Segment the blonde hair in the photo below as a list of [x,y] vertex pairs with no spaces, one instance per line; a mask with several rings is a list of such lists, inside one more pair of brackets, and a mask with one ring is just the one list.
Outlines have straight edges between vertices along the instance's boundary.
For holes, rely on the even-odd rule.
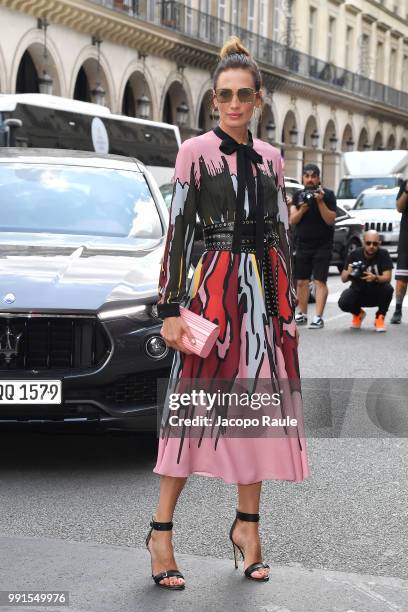
[[236,68],[246,69],[250,71],[253,76],[256,91],[259,91],[262,85],[262,79],[260,71],[256,63],[248,50],[237,36],[231,36],[224,44],[220,51],[220,59],[215,69],[213,76],[213,88],[216,89],[217,81],[220,74],[226,70]]
[[220,51],[220,58],[223,59],[227,56],[237,54],[242,54],[251,57],[249,50],[243,45],[240,39],[236,36],[231,36],[224,44]]

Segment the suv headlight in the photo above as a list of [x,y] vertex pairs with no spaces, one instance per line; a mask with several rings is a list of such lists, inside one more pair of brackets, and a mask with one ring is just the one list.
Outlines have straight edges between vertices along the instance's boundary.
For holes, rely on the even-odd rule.
[[97,313],[98,318],[101,320],[108,320],[126,317],[142,321],[146,321],[152,318],[157,318],[157,308],[156,304],[141,304],[143,305],[126,306],[120,307],[120,306],[108,308]]

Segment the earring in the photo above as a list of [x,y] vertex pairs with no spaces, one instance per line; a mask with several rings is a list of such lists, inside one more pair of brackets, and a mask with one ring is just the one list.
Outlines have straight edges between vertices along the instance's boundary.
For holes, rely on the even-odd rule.
[[262,115],[262,110],[258,107],[257,106],[254,110],[254,118],[258,123],[261,119]]
[[210,115],[212,120],[214,121],[219,119],[219,115],[218,108],[214,106],[212,106],[211,109],[211,115]]

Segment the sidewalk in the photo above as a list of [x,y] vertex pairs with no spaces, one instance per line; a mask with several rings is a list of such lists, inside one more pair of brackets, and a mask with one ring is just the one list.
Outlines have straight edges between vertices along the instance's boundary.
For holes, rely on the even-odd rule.
[[149,555],[147,550],[46,538],[0,537],[0,590],[66,590],[70,592],[70,607],[12,606],[0,606],[0,611],[14,612],[18,609],[59,612],[140,612],[172,612],[178,610],[252,612],[408,612],[408,582],[400,579],[320,570],[309,571],[296,564],[289,566],[271,566],[271,578],[268,583],[257,584],[242,577],[242,562],[238,571],[234,569],[232,557],[228,560],[195,556],[178,553],[177,560],[189,586],[183,591],[170,593],[155,586],[151,577]]

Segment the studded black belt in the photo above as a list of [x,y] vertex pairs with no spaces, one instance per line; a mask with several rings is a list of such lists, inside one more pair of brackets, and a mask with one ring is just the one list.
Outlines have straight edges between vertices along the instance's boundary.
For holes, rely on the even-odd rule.
[[[262,262],[262,273],[265,291],[265,302],[268,315],[275,316],[279,315],[278,294],[278,260],[276,256],[276,263],[275,270],[272,269],[271,259],[268,256],[269,247],[277,247],[279,244],[279,235],[271,229],[276,223],[272,220],[264,220],[264,248]],[[208,251],[214,250],[219,251],[231,251],[233,246],[234,226],[234,222],[220,222],[203,227],[205,250]],[[251,220],[246,220],[242,223],[240,251],[244,253],[256,253],[256,245],[255,222]]]

